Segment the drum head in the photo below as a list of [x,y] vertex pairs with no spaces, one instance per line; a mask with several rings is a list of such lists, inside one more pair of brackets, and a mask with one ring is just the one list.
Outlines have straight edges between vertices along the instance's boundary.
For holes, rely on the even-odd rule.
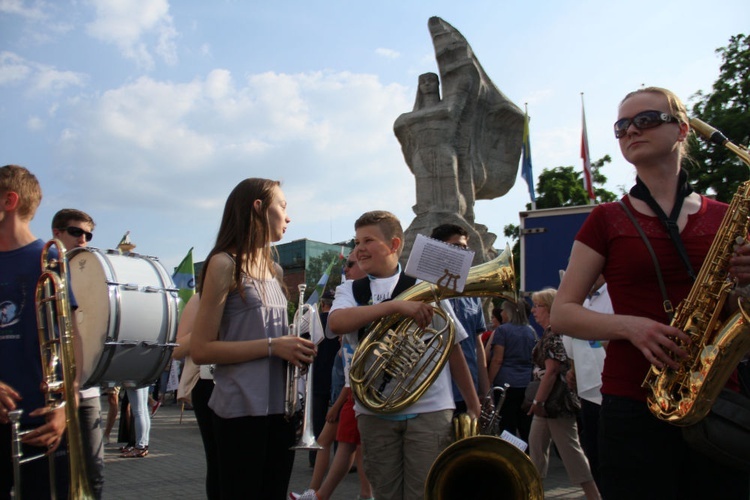
[[83,359],[79,364],[82,387],[104,384],[135,388],[150,385],[158,378],[171,358],[171,352],[176,333],[178,297],[172,280],[157,259],[136,254],[120,254],[114,251],[104,252],[94,248],[79,248],[68,253],[71,286],[78,306],[76,319],[83,346]]
[[101,356],[105,341],[110,328],[110,313],[109,290],[107,282],[110,277],[105,272],[105,263],[96,249],[80,248],[72,251],[68,254],[69,262],[70,284],[78,307],[75,315],[83,349],[83,360],[77,363],[77,367],[81,375],[80,380],[83,387],[93,372]]

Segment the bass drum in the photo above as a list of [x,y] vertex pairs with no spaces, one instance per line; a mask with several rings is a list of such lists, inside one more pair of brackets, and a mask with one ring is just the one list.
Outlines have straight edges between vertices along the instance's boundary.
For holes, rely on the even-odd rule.
[[73,249],[67,254],[71,288],[78,307],[75,315],[83,347],[83,361],[77,364],[81,374],[81,387],[89,387],[98,385],[111,386],[120,385],[127,388],[136,388],[150,385],[160,376],[170,359],[176,335],[178,312],[178,299],[177,290],[171,278],[157,258],[128,253],[122,254],[115,250],[104,251],[89,247]]

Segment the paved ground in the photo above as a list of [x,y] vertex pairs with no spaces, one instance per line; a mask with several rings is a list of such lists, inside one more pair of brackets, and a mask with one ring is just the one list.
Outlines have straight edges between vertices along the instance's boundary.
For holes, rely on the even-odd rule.
[[[120,458],[117,444],[105,446],[105,481],[104,500],[116,499],[139,500],[156,498],[163,499],[204,499],[204,455],[199,432],[192,410],[181,413],[179,404],[164,404],[152,420],[149,454],[146,458]],[[581,488],[571,487],[564,469],[559,459],[555,458],[551,462],[548,476],[545,481],[545,499],[568,499],[583,498]],[[301,492],[307,487],[313,470],[308,466],[306,452],[299,452],[297,458],[290,485],[293,491]],[[350,500],[356,499],[359,491],[357,474],[351,473],[344,479],[334,495],[333,499]],[[105,412],[107,407],[106,398],[102,398],[102,407]],[[117,423],[111,435],[116,438]]]

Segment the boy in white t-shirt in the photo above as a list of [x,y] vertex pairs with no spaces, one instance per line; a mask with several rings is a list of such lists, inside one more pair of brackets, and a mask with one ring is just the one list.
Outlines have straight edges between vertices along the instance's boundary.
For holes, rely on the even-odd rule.
[[[479,417],[480,405],[462,350],[453,348],[449,360],[450,370],[444,369],[423,396],[414,404],[395,414],[381,415],[369,411],[357,401],[355,407],[364,455],[365,472],[372,485],[375,498],[402,499],[423,498],[424,484],[431,465],[440,453],[452,440],[451,422],[454,406],[451,378],[456,382],[467,404],[468,412],[472,417]],[[367,305],[359,305],[353,292],[354,282],[349,281],[338,287],[328,324],[333,333],[341,335],[354,332],[385,316],[398,314],[412,318],[419,327],[426,327],[432,322],[433,306],[415,301],[390,300],[401,276],[399,259],[403,246],[403,231],[399,220],[391,213],[384,211],[374,211],[363,214],[355,223],[355,248],[358,264],[368,275],[371,298]],[[459,342],[467,335],[461,328],[454,341]]]

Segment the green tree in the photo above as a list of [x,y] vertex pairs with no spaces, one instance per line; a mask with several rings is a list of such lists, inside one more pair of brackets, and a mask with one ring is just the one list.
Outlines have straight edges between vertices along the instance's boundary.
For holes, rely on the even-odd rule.
[[[562,166],[549,169],[544,169],[538,178],[537,189],[536,208],[541,209],[587,205],[589,201],[588,194],[583,185],[583,173],[580,168],[569,166]],[[611,162],[611,158],[608,154],[591,164],[594,193],[598,203],[614,201],[618,195],[596,185],[602,186],[608,181],[601,171],[605,165]],[[520,270],[520,241],[519,236],[520,226],[508,223],[504,228],[504,236],[514,242],[512,249],[515,270]],[[516,272],[517,285],[520,289],[520,273]],[[531,210],[531,203],[526,205],[527,210]]]
[[[546,169],[540,174],[537,186],[537,192],[536,209],[585,205],[589,203],[589,199],[583,183],[583,173],[581,169],[571,166],[562,166],[551,169]],[[616,200],[616,195],[600,186],[606,183],[607,179],[601,172],[602,167],[611,162],[611,158],[608,154],[592,163],[592,181],[594,185],[594,194],[598,203]],[[531,209],[531,204],[527,204],[527,209]]]
[[339,257],[339,253],[332,250],[327,250],[320,255],[309,259],[306,268],[306,283],[307,287],[305,297],[309,298],[313,292],[317,283],[331,262],[336,260],[337,262],[332,269],[325,289],[334,290],[341,282],[341,265],[343,261],[338,261]]
[[[307,263],[305,272],[306,280],[305,301],[310,298],[315,289],[317,283],[331,262],[339,259],[339,253],[332,250],[327,250],[317,257],[311,257]],[[340,265],[343,261],[335,263],[332,269],[325,290],[334,290],[341,282],[341,269]],[[287,307],[288,316],[290,325],[298,308],[298,294],[296,289],[289,291],[291,298],[288,302]]]
[[[750,140],[750,64],[750,36],[741,34],[731,37],[727,46],[716,50],[722,59],[719,76],[709,93],[698,92],[692,96],[690,100],[697,100],[692,108],[692,115],[721,131],[734,143],[747,145]],[[740,184],[749,178],[746,166],[727,148],[691,137],[688,143],[688,151],[694,162],[684,165],[689,171],[696,190],[703,193],[715,193],[718,200],[729,202]]]

